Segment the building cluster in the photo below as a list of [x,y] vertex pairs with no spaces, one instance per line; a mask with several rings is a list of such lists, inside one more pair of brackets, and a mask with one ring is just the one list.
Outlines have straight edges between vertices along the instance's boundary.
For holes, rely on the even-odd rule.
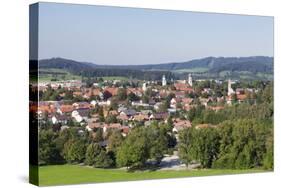
[[[73,97],[79,97],[84,99],[84,101],[76,102],[67,100],[63,100],[64,93],[60,93],[62,100],[56,101],[41,101],[38,103],[31,104],[31,110],[36,112],[39,122],[39,126],[48,122],[62,130],[68,128],[74,124],[81,127],[81,132],[86,131],[94,131],[99,128],[105,133],[112,129],[119,129],[125,137],[128,134],[131,128],[140,123],[147,127],[154,121],[163,122],[167,122],[169,117],[171,117],[173,132],[177,133],[182,129],[191,127],[191,123],[188,118],[182,119],[172,115],[184,111],[185,112],[198,105],[202,105],[211,110],[218,111],[224,109],[225,105],[231,105],[235,100],[242,102],[247,99],[246,92],[255,92],[255,90],[238,88],[235,91],[232,87],[233,82],[228,79],[228,91],[226,96],[218,97],[212,96],[212,88],[204,88],[199,92],[209,94],[208,97],[201,97],[195,98],[190,96],[195,92],[192,76],[190,74],[187,80],[178,80],[169,85],[164,74],[161,85],[151,84],[148,82],[141,81],[141,87],[129,87],[124,88],[113,85],[109,86],[100,86],[94,83],[92,87],[87,87],[80,81],[68,81],[52,83],[40,83],[37,88],[44,93],[50,87],[55,90],[59,88],[63,88],[68,91],[72,91]],[[113,101],[114,97],[118,96],[118,92],[121,88],[126,91],[127,96],[133,93],[139,100],[130,101],[118,100]],[[145,101],[143,97],[146,93],[149,88],[154,94]],[[106,121],[108,117],[114,117],[114,122]],[[117,103],[115,109],[112,108],[113,102]],[[204,127],[203,125],[198,125],[199,128]],[[166,103],[166,107],[162,106]],[[104,118],[101,118],[101,113]],[[102,109],[102,111],[96,109]]]

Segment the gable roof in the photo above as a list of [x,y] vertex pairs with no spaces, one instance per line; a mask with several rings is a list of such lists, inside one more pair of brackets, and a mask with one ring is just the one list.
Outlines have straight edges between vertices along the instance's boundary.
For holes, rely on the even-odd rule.
[[238,94],[237,97],[238,100],[242,100],[241,101],[246,99],[247,97],[247,95],[245,94]]
[[72,104],[76,109],[81,109],[79,108],[83,109],[87,109],[85,108],[89,109],[91,106],[91,104],[87,102],[76,102]]
[[180,91],[193,92],[193,90],[189,85],[182,83],[175,83],[174,85],[176,89],[176,90]]
[[183,129],[186,128],[190,128],[192,125],[190,121],[188,120],[184,120],[176,119],[173,124],[175,129],[178,131]]
[[76,110],[79,114],[79,115],[83,117],[87,117],[89,114],[90,110],[86,108],[81,108]]
[[113,96],[117,95],[118,89],[119,88],[109,87],[104,90],[105,91],[109,91],[107,92],[111,93],[112,97]]
[[169,115],[168,112],[157,112],[159,113],[155,113],[151,115],[151,118],[154,118],[159,120],[162,119],[167,119]]
[[128,116],[132,116],[136,114],[137,112],[133,109],[128,109],[124,110],[120,113],[125,114]]
[[65,113],[72,112],[74,109],[72,105],[61,105],[60,108],[59,108],[62,113]]

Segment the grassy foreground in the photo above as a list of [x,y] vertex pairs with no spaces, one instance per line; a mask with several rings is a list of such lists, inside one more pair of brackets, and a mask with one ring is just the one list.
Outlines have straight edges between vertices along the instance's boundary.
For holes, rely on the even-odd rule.
[[249,173],[262,172],[266,171],[258,169],[240,170],[222,170],[218,169],[190,170],[183,170],[175,171],[177,170],[155,171],[146,171],[128,172],[122,169],[100,169],[82,166],[74,165],[53,165],[51,166],[44,166],[39,168],[39,186],[59,185],[68,184],[91,183],[109,182],[118,181],[127,181],[138,180],[157,179],[170,178],[187,177],[204,176],[213,175],[236,174]]

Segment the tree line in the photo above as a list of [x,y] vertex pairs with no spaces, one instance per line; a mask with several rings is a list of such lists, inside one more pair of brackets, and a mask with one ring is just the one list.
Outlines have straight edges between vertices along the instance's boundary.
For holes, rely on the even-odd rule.
[[[273,169],[274,164],[273,129],[273,117],[274,113],[273,109],[273,83],[270,83],[257,93],[255,104],[244,103],[231,106],[217,112],[206,109],[202,106],[191,109],[188,113],[188,118],[193,122],[193,127],[182,131],[179,136],[179,155],[181,159],[186,165],[190,165],[194,163],[199,163],[202,168],[211,168],[244,169],[262,167],[266,169]],[[197,125],[202,123],[216,125],[205,128],[196,128]]]
[[77,128],[73,127],[62,131],[55,132],[51,129],[42,129],[39,133],[39,165],[58,164],[62,164],[66,163],[77,164],[82,163],[99,168],[127,167],[128,169],[141,168],[146,166],[148,160],[152,160],[156,165],[159,164],[164,155],[169,152],[169,148],[173,148],[176,143],[175,137],[171,134],[171,126],[163,124],[161,125],[154,121],[151,126],[147,127],[142,126],[133,128],[125,139],[119,130],[112,130],[104,134],[102,129],[98,129],[93,132],[79,132]]
[[225,121],[216,127],[212,127],[199,129],[193,128],[183,130],[180,134],[179,155],[183,162],[187,165],[199,162],[202,168],[237,169],[246,169],[258,167],[263,167],[266,169],[273,169],[273,133],[272,124],[264,122],[261,122],[255,119],[239,119],[234,121]]

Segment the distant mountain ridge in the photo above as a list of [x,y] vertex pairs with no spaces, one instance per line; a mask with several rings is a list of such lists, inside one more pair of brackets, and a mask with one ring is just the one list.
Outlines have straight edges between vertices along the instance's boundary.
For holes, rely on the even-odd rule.
[[146,69],[160,69],[173,70],[188,69],[197,67],[212,69],[216,69],[223,66],[223,67],[228,68],[225,66],[230,66],[234,64],[240,64],[238,65],[247,64],[247,65],[254,64],[260,66],[264,66],[273,67],[273,59],[272,57],[262,56],[253,56],[251,57],[208,57],[200,59],[190,60],[192,61],[180,62],[172,63],[158,64],[144,65],[140,65],[139,68]]
[[249,57],[209,57],[183,62],[179,62],[156,64],[132,65],[100,65],[92,63],[86,62],[81,62],[67,59],[59,58],[55,58],[39,60],[39,68],[42,69],[47,68],[51,68],[64,69],[75,73],[83,71],[100,70],[108,70],[113,71],[118,69],[140,71],[167,71],[172,72],[177,74],[186,73],[203,73],[214,76],[215,75],[219,76],[223,73],[227,72],[229,74],[236,73],[246,73],[251,76],[259,73],[273,75],[273,66],[274,58],[266,56],[251,56]]

